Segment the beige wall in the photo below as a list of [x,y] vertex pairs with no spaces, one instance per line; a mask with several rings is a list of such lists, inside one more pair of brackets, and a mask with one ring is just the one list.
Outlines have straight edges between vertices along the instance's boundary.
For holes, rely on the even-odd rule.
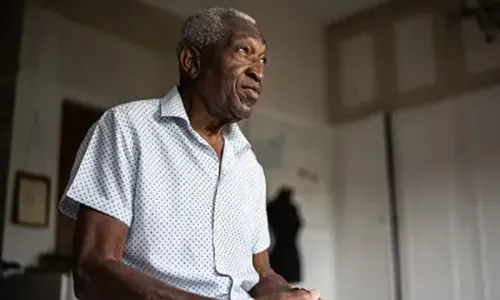
[[271,10],[265,9],[260,13],[256,11],[255,15],[269,42],[269,62],[265,70],[265,84],[263,96],[256,110],[278,112],[300,120],[305,120],[320,126],[328,123],[328,108],[326,96],[325,81],[326,67],[325,62],[324,29],[320,24],[304,23],[299,19],[282,16],[274,17]]

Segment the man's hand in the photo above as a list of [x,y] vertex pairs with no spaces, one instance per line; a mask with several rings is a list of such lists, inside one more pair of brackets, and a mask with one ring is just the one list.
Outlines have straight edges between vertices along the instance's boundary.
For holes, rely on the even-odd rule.
[[257,300],[320,300],[320,292],[316,290],[294,289],[293,289],[283,292],[275,293],[271,294],[261,297],[257,298]]
[[254,286],[250,292],[251,296],[259,300],[321,300],[319,291],[315,290],[308,290],[300,288],[291,288],[284,278],[275,272],[271,267],[269,259],[269,255],[267,251],[264,251],[260,253],[254,254],[253,261],[254,267],[260,278],[259,282]]

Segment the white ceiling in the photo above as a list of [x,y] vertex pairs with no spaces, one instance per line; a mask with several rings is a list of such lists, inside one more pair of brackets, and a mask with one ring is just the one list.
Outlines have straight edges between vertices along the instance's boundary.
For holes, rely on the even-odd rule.
[[270,14],[275,14],[286,15],[296,17],[313,22],[319,22],[325,24],[345,18],[359,11],[375,6],[389,0],[270,0],[255,0],[251,1],[247,0],[141,0],[143,1],[162,8],[173,13],[186,16],[202,8],[214,5],[231,6],[243,10],[251,14],[255,11],[262,13],[263,10],[268,10]]

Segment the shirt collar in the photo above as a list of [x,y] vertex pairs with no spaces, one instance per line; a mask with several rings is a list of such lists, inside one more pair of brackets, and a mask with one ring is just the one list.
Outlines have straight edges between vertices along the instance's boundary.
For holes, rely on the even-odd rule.
[[166,96],[161,99],[161,109],[160,113],[161,117],[168,117],[179,118],[183,119],[189,123],[189,121],[182,99],[178,90],[177,86],[176,86],[170,90]]
[[[168,118],[179,118],[185,120],[188,126],[190,126],[190,122],[177,86],[175,86],[161,100],[160,105],[160,116]],[[231,145],[234,149],[236,154],[240,154],[246,151],[251,148],[250,144],[239,128],[238,124],[232,123],[223,128],[223,134],[226,139]]]

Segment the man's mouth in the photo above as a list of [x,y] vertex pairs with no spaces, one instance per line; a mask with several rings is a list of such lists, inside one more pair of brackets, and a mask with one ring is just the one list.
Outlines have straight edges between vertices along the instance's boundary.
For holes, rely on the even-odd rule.
[[261,89],[257,86],[243,86],[242,88],[247,97],[246,97],[250,103],[252,105],[256,103],[259,98]]
[[245,89],[246,91],[249,95],[250,100],[256,100],[254,101],[258,100],[260,94],[255,90],[250,88],[247,88]]

